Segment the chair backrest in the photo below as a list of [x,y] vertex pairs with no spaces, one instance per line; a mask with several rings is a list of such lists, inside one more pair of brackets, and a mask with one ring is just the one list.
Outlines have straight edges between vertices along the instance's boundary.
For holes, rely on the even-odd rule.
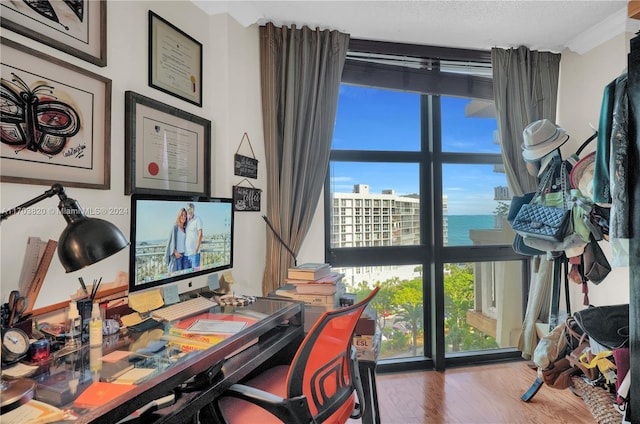
[[363,311],[378,292],[379,287],[375,287],[365,299],[353,305],[330,311],[325,312],[312,327],[296,352],[289,370],[287,385],[288,398],[304,395],[308,401],[310,412],[318,422],[322,422],[331,415],[350,398],[355,388],[353,363],[351,358],[352,340],[356,325]]

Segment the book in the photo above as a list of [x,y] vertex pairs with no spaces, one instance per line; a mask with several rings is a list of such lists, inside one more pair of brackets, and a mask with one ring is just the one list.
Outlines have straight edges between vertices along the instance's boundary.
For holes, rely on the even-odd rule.
[[226,338],[226,336],[214,334],[201,334],[190,332],[184,329],[171,326],[168,331],[168,335],[176,336],[210,344],[213,345],[218,343]]
[[182,320],[174,324],[171,328],[183,330],[183,333],[188,333],[206,335],[214,335],[225,338],[241,330],[241,329],[256,323],[258,320],[248,316],[241,316],[233,314],[213,313],[205,312]]
[[87,409],[102,406],[111,401],[133,389],[136,386],[127,384],[119,384],[104,382],[93,382],[81,395],[77,397],[73,403],[73,406],[77,408]]
[[306,294],[304,295],[297,293],[295,289],[279,289],[274,292],[278,296],[286,297],[290,299],[301,301],[311,304],[326,304],[335,305],[335,295],[322,295]]
[[324,263],[305,263],[288,269],[287,276],[289,279],[312,280],[316,280],[327,275],[331,272],[331,268],[330,264]]
[[38,400],[52,405],[59,406],[65,405],[69,403],[77,396],[83,392],[92,382],[92,376],[89,369],[75,371],[69,370],[65,370],[51,375],[38,382],[36,386],[35,397]]
[[299,286],[310,284],[335,284],[339,281],[341,281],[345,274],[331,271],[327,275],[314,280],[312,279],[293,279],[287,278],[283,281],[287,284],[291,284]]
[[339,303],[339,299],[345,290],[344,286],[338,288],[339,290],[332,294],[304,294],[298,293],[296,288],[292,286],[286,286],[275,291],[275,295],[285,297],[290,299],[304,302],[304,304],[326,306],[330,306],[332,309],[338,307]]
[[298,294],[312,294],[316,295],[319,294],[330,295],[334,294],[339,293],[341,294],[345,292],[345,285],[339,280],[334,283],[312,283],[300,285],[294,285],[295,289]]
[[200,350],[205,350],[213,346],[213,344],[197,340],[190,338],[182,337],[168,334],[162,336],[162,339],[167,341],[168,346],[172,346],[177,348],[183,352],[190,352]]

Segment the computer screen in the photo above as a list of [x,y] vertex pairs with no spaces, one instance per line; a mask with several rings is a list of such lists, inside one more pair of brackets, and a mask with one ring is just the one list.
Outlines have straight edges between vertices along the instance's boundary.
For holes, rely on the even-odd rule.
[[209,273],[231,268],[233,264],[233,206],[231,198],[217,198],[139,194],[133,194],[131,198],[131,219],[129,279],[129,291],[136,291],[174,282]]

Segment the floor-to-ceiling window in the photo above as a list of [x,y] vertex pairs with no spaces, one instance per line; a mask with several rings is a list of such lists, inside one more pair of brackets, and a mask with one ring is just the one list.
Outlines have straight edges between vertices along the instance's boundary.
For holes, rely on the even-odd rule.
[[443,369],[446,364],[519,355],[515,349],[522,321],[524,261],[511,250],[513,234],[504,220],[510,197],[503,169],[492,98],[490,53],[352,40],[343,75],[325,195],[327,261],[343,272],[349,291],[364,293],[376,284],[382,288],[374,304],[381,330],[380,364],[391,367],[428,366]]

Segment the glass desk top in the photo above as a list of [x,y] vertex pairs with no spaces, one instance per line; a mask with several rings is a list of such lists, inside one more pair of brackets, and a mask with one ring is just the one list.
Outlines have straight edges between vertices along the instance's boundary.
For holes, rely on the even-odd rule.
[[[75,423],[94,422],[114,423],[154,400],[175,392],[210,391],[222,382],[220,390],[236,382],[258,365],[260,361],[253,361],[260,352],[296,338],[302,333],[302,305],[298,302],[257,297],[256,302],[246,306],[215,306],[209,311],[166,324],[162,327],[140,332],[132,332],[126,329],[112,336],[104,336],[102,346],[91,347],[87,345],[75,350],[53,352],[48,361],[41,363],[35,374],[29,377],[36,383],[35,399],[59,407],[75,418]],[[188,409],[184,405],[174,413]],[[242,355],[247,355],[248,359],[241,359]],[[248,352],[252,348],[256,353]]]

